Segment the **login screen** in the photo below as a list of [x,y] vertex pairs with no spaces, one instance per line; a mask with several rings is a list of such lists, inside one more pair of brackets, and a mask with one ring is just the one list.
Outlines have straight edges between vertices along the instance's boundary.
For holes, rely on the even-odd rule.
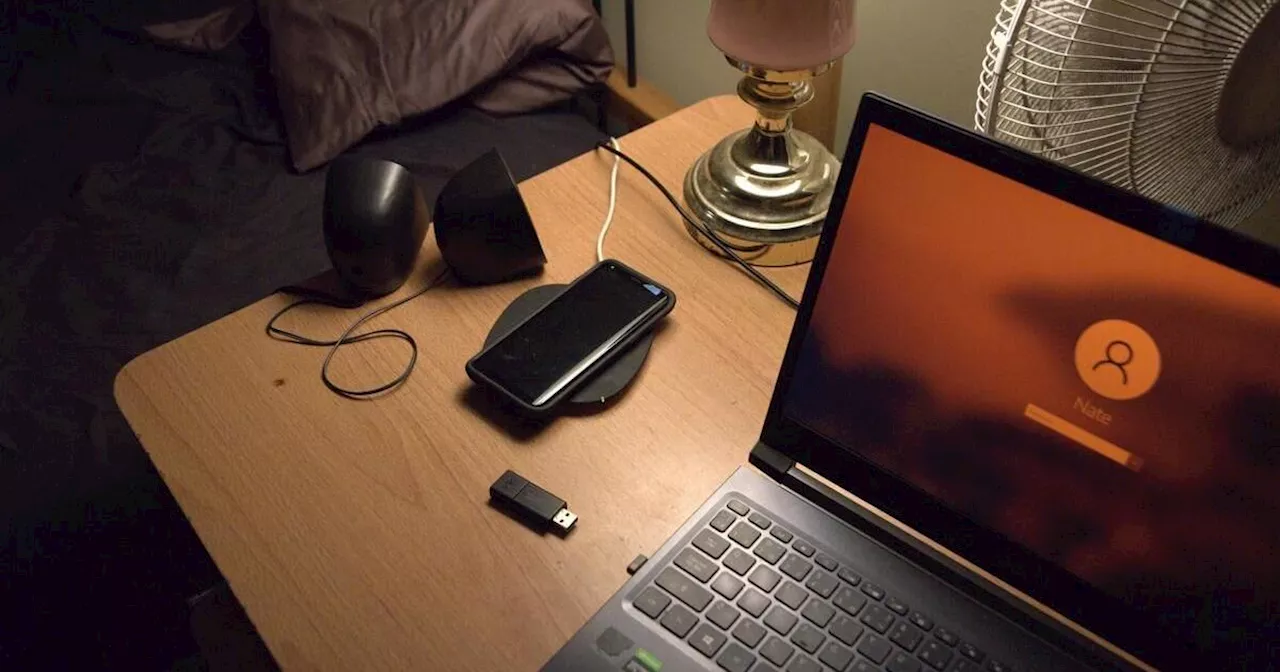
[[787,415],[1140,610],[1156,611],[1189,631],[1280,619],[1280,290],[883,128],[872,126],[868,132],[787,399]]

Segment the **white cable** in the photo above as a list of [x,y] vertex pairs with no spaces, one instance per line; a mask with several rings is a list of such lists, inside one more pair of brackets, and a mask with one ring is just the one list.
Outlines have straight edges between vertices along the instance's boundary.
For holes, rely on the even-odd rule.
[[[616,207],[617,193],[617,182],[620,159],[617,155],[613,155],[613,163],[610,176],[609,197],[609,204],[596,244],[596,257],[598,263],[605,259],[603,248],[605,239],[612,223]],[[620,144],[616,138],[610,137],[609,142],[614,149],[621,151]]]

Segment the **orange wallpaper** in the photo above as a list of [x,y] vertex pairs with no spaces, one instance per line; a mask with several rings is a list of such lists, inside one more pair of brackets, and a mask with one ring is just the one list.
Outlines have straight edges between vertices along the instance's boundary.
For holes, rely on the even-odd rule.
[[[948,502],[1099,584],[1133,595],[1135,581],[1172,581],[1205,588],[1227,574],[1254,590],[1280,590],[1280,493],[1280,290],[874,125],[867,138],[812,320],[810,343],[796,371],[816,371],[815,356],[829,369],[822,394],[806,394],[789,412],[832,437],[849,443]],[[1108,318],[1129,321],[1149,333],[1160,353],[1158,376],[1150,390],[1134,399],[1116,400],[1094,393],[1077,372],[1074,349],[1086,327]],[[1134,473],[1048,430],[1023,415],[1031,403],[1139,456],[1142,468]],[[864,406],[883,419],[859,418]]]

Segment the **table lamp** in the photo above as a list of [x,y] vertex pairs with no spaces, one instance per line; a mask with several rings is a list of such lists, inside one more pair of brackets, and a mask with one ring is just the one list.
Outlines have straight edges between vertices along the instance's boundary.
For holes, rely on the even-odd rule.
[[[729,135],[697,160],[686,174],[684,200],[705,226],[754,266],[786,266],[812,260],[839,170],[838,160],[814,137],[792,128],[791,113],[813,98],[812,79],[828,71],[854,44],[854,0],[712,0],[708,22],[708,36],[732,66],[745,73],[737,88],[739,96],[758,111],[753,127]],[[691,234],[710,250],[719,251],[697,228],[687,224]]]

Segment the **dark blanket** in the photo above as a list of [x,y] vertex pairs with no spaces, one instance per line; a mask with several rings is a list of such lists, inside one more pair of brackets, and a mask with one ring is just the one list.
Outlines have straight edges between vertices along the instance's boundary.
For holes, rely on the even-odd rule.
[[[155,46],[130,35],[81,26],[51,36],[55,48],[25,59],[0,103],[0,155],[6,177],[0,183],[0,508],[4,532],[0,552],[0,669],[159,669],[189,648],[184,598],[218,580],[217,574],[117,409],[111,394],[112,377],[131,357],[328,267],[319,231],[323,170],[300,176],[290,171],[259,28],[251,28],[223,53],[196,55]],[[565,109],[500,119],[456,105],[372,138],[353,151],[403,162],[418,177],[430,203],[449,174],[492,147],[500,148],[517,177],[525,178],[589,149],[601,136],[584,118]]]

